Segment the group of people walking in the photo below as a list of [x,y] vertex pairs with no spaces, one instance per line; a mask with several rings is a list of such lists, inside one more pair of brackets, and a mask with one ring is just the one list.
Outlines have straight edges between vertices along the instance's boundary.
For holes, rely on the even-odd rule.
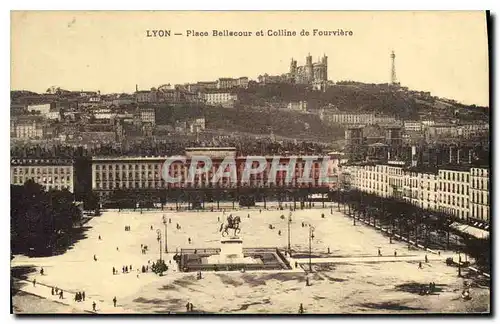
[[51,294],[54,295],[58,295],[59,297],[59,299],[63,299],[64,295],[63,294],[63,290],[60,289],[56,287],[51,287]]
[[82,292],[77,292],[75,295],[75,300],[76,302],[85,301],[85,293],[84,291]]

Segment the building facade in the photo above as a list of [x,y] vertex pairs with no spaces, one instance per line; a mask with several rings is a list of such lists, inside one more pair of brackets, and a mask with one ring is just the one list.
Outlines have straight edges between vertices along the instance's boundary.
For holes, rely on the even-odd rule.
[[206,92],[208,93],[204,93],[204,99],[207,105],[234,105],[234,103],[238,98],[237,94],[235,94],[228,92]]
[[472,168],[470,176],[470,205],[469,218],[482,222],[489,223],[490,221],[490,199],[489,192],[490,188],[489,177],[489,170],[484,168]]
[[150,123],[153,127],[155,124],[155,120],[156,122],[155,115],[155,110],[153,109],[141,109],[139,113],[141,122],[144,123]]
[[422,123],[421,123],[417,121],[405,121],[404,124],[404,130],[407,132],[418,132],[422,131],[423,127]]
[[391,197],[400,198],[425,210],[441,211],[458,219],[479,224],[486,224],[490,223],[489,168],[449,168],[431,172],[413,171],[405,167],[403,162],[390,162],[386,164],[372,164],[348,165],[342,168],[342,173],[349,174],[349,184],[351,188],[383,197]]
[[31,139],[43,139],[45,135],[45,124],[39,116],[20,116],[20,118],[12,119],[10,125],[11,137],[24,140]]
[[[269,188],[273,187],[290,188],[329,188],[328,181],[321,181],[322,172],[329,172],[322,169],[321,157],[312,163],[310,171],[311,183],[303,183],[299,180],[305,173],[305,157],[297,157],[292,182],[286,183],[286,171],[277,171],[275,180],[270,177],[273,157],[266,157],[267,162],[262,173],[250,175],[248,182],[243,181],[243,174],[247,159],[243,157],[235,157],[237,181],[233,181],[229,178],[221,178],[214,184],[212,180],[224,158],[213,157],[210,171],[195,175],[193,182],[187,181],[192,157],[185,156],[186,161],[175,161],[169,165],[169,176],[180,179],[174,183],[168,183],[163,179],[162,168],[168,157],[164,157],[120,157],[116,158],[106,157],[93,157],[92,162],[92,188],[102,196],[108,196],[116,189],[133,190],[182,189],[196,189],[219,188],[227,189],[244,188]],[[280,159],[280,164],[287,164],[292,157],[284,157]],[[251,167],[256,168],[256,164]]]
[[23,185],[26,181],[31,180],[40,185],[47,191],[51,189],[60,190],[66,189],[73,193],[74,187],[74,171],[73,162],[70,160],[56,160],[22,159],[13,159],[11,162],[11,184],[16,185]]
[[158,94],[156,90],[154,89],[153,89],[149,91],[137,91],[135,94],[137,103],[157,103],[158,101]]
[[468,219],[469,213],[469,197],[470,189],[469,191],[470,171],[466,171],[449,169],[439,170],[439,208],[445,212],[463,220]]
[[45,116],[49,113],[51,108],[51,104],[49,103],[45,103],[47,104],[28,105],[26,109],[30,112],[39,112],[41,116],[42,115]]
[[290,102],[287,106],[288,109],[291,110],[305,112],[307,111],[308,105],[307,101],[299,101],[297,102]]

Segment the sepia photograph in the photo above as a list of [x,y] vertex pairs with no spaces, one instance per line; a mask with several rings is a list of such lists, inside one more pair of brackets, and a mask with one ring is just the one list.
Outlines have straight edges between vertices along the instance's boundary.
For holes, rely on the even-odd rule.
[[137,315],[361,315],[491,315],[491,268],[490,97],[491,17],[489,11],[49,11],[10,11],[10,314]]

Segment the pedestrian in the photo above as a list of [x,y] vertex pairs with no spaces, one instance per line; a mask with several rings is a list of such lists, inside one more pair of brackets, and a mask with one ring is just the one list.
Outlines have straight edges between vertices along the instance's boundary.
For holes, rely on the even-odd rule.
[[419,262],[419,269],[420,269],[424,268],[422,266],[422,262]]
[[309,278],[310,277],[306,277],[306,286],[309,286],[310,285]]
[[394,257],[397,257],[397,252],[398,251],[394,250]]
[[259,209],[259,213],[263,212],[261,211],[263,210]]
[[75,299],[74,297],[75,302],[78,302],[78,293],[75,293]]
[[36,279],[33,279],[33,287],[37,286],[36,285]]
[[129,267],[125,266],[125,273],[128,273],[128,268]]
[[298,262],[295,262],[295,268],[299,267],[298,266]]
[[278,235],[281,235],[281,230],[279,230],[278,233]]
[[328,247],[327,252],[329,255],[330,253],[330,247]]
[[55,288],[55,294],[58,294],[59,289],[56,287]]
[[126,267],[122,266],[122,273],[125,273],[125,268]]
[[428,257],[426,253],[425,258],[425,263],[428,263]]
[[191,244],[191,238],[188,238],[188,243]]
[[131,272],[132,270],[132,266],[131,264],[129,268],[130,270]]
[[115,275],[116,270],[114,266],[112,269],[113,271],[113,275]]
[[171,218],[169,218],[169,224],[171,224]]
[[304,312],[303,304],[301,303],[299,307],[299,314],[303,314]]
[[117,303],[116,295],[113,299],[114,308],[115,306],[116,308],[116,301]]
[[98,240],[101,240],[101,236],[99,234]]
[[153,226],[151,224],[150,229],[153,230]]
[[378,256],[382,256],[380,248],[378,248]]
[[119,249],[120,248],[116,247],[116,251],[119,251]]
[[141,251],[143,248],[143,244],[141,244]]
[[82,300],[85,301],[85,293],[83,290],[82,295]]
[[220,222],[220,217],[219,218],[218,216],[217,221]]
[[146,265],[146,272],[148,272],[149,267]]
[[96,310],[96,305],[95,301],[93,301],[92,306],[94,313]]
[[63,299],[63,290],[60,290],[59,295],[59,299]]
[[51,290],[51,295],[54,295],[54,287],[52,287]]
[[43,276],[44,275],[44,271],[43,266],[40,270],[40,274]]
[[250,218],[250,214],[249,215],[248,213],[247,218]]
[[97,261],[97,258],[95,254],[94,255],[94,261]]
[[193,305],[194,304],[190,303],[190,310],[192,313],[193,309]]
[[186,305],[186,312],[189,312],[190,308],[190,304],[189,301]]

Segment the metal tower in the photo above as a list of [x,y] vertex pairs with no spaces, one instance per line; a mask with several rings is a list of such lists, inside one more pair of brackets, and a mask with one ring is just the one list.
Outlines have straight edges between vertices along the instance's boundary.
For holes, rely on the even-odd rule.
[[394,51],[392,51],[390,56],[391,60],[391,84],[394,85],[398,84],[396,74],[395,57],[396,57]]

